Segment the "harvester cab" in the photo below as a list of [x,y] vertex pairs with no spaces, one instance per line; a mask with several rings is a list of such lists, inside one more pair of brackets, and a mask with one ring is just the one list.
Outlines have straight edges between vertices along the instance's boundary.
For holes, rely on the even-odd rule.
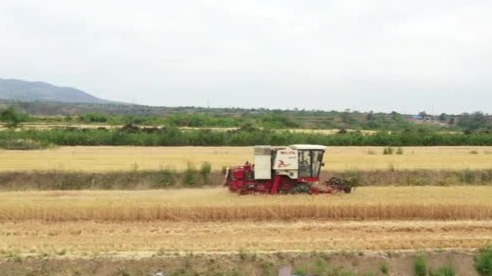
[[323,193],[350,192],[352,189],[339,178],[333,178],[321,184],[320,179],[321,168],[324,164],[323,157],[326,150],[326,146],[316,145],[292,145],[287,147],[255,146],[254,151],[254,165],[247,162],[245,165],[227,169],[225,180],[225,185],[229,187],[230,191],[242,194],[255,193],[268,193],[272,194],[283,193],[306,193],[313,194]]

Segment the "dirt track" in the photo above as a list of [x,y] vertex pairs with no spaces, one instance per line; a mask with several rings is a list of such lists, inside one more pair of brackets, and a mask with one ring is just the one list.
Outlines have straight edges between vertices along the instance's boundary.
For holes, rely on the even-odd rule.
[[391,250],[412,249],[418,250],[459,248],[464,249],[475,249],[492,243],[492,221],[330,221],[258,222],[245,221],[239,222],[125,222],[118,223],[104,222],[100,223],[86,222],[21,222],[0,224],[0,250],[7,253],[13,251],[26,255],[36,256],[41,254],[64,257],[91,254],[126,257],[149,257],[157,253],[169,255],[186,252],[205,253],[225,253],[245,250],[253,252],[324,251],[334,251]]
[[[383,264],[390,267],[391,275],[412,275],[415,256],[424,254],[431,268],[451,265],[458,275],[478,275],[473,269],[473,256],[477,248],[492,243],[492,221],[349,221],[237,222],[122,222],[118,223],[100,222],[27,222],[5,223],[0,224],[0,271],[13,275],[147,275],[161,271],[178,271],[175,275],[205,275],[274,275],[280,266],[288,265],[315,272],[322,264],[324,271],[349,271],[356,274],[328,274],[333,275],[362,275],[370,272],[379,275]],[[181,270],[191,274],[181,274]]]
[[[433,270],[445,266],[452,266],[456,274],[462,276],[478,276],[473,265],[473,256],[477,253],[472,251],[441,251],[437,252],[393,251],[391,252],[345,252],[332,254],[307,252],[301,253],[264,254],[237,252],[228,255],[188,254],[184,256],[159,256],[138,259],[134,258],[97,257],[83,258],[31,258],[20,261],[0,260],[0,271],[5,275],[167,275],[236,275],[240,276],[261,275],[268,275],[277,276],[280,267],[294,267],[296,272],[305,272],[311,275],[384,275],[403,276],[414,275],[414,264],[416,255],[425,256],[429,269]],[[387,274],[383,273],[383,267],[387,268]]]

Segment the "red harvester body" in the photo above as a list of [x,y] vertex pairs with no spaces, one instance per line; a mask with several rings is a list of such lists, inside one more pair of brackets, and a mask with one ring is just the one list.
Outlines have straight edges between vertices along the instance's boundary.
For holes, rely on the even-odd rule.
[[315,194],[326,193],[351,192],[352,188],[341,179],[334,177],[324,183],[320,183],[320,172],[323,165],[323,156],[327,148],[319,145],[293,145],[286,147],[256,146],[254,150],[255,152],[255,164],[247,162],[244,165],[226,169],[225,184],[231,192],[243,194],[258,193],[279,194],[289,194],[300,193]]

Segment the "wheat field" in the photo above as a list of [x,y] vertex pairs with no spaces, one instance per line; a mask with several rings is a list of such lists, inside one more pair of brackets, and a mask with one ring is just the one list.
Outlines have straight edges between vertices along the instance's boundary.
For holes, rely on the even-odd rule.
[[108,256],[137,258],[188,253],[229,254],[243,250],[255,252],[388,250],[442,248],[480,248],[492,242],[492,187],[462,187],[360,187],[354,194],[309,196],[305,195],[257,195],[239,196],[221,188],[137,191],[62,191],[40,192],[0,192],[0,258],[19,255],[53,257],[89,256]]
[[[213,170],[220,170],[224,167],[239,165],[247,161],[253,161],[253,147],[110,147],[106,146],[96,147],[62,147],[46,150],[20,151],[0,150],[0,171],[11,171],[54,170],[95,172],[137,170],[157,170],[169,168],[183,171],[190,164],[198,167],[204,162],[210,162]],[[402,155],[383,155],[383,147],[329,147],[325,156],[325,170],[331,171],[393,169],[403,170],[410,169],[490,169],[492,165],[492,147],[404,147]]]
[[[0,192],[0,258],[13,259],[16,255],[60,258],[103,256],[133,258],[182,254],[187,252],[229,254],[243,250],[253,252],[389,250],[409,249],[413,250],[461,248],[474,249],[492,244],[492,187],[480,186],[462,186],[440,187],[431,186],[389,187],[359,187],[353,194],[327,195],[253,195],[241,196],[230,193],[224,188],[115,191],[90,190],[80,191],[42,191]],[[190,162],[198,166],[203,162],[210,162],[214,170],[252,160],[253,150],[249,147],[60,147],[55,149],[35,151],[0,151],[0,171],[76,171],[93,172],[173,169],[184,170]],[[393,169],[490,169],[492,162],[492,147],[403,147],[404,155],[383,155],[382,147],[329,147],[325,159],[325,171]]]
[[254,220],[258,221],[304,219],[353,220],[381,220],[408,219],[431,220],[435,219],[468,220],[492,220],[492,187],[480,186],[467,186],[437,187],[428,186],[424,187],[362,187],[352,194],[306,196],[308,195],[258,195],[240,196],[229,192],[224,188],[128,191],[48,191],[0,192],[0,221],[22,221],[29,220],[52,221],[77,221],[81,220],[112,221],[231,221]]

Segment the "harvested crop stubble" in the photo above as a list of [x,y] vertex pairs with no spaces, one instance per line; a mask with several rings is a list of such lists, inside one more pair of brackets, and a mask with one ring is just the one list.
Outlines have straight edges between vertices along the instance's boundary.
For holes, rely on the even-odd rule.
[[443,248],[468,248],[472,249],[482,247],[492,242],[492,221],[366,221],[337,221],[302,220],[298,221],[247,221],[225,222],[174,222],[164,221],[142,222],[106,222],[84,221],[56,222],[29,221],[0,223],[0,259],[13,251],[22,254],[40,256],[56,256],[62,254],[67,257],[87,254],[108,255],[118,257],[149,257],[154,254],[175,256],[176,253],[193,252],[235,254],[239,251],[256,253],[278,251],[385,250]]
[[454,219],[483,220],[492,219],[492,187],[476,186],[434,187],[370,187],[358,188],[355,194],[310,196],[306,195],[260,195],[240,196],[233,194],[222,188],[136,191],[74,191],[28,192],[0,192],[0,220],[7,221],[41,220],[46,221],[70,221],[87,220],[110,221],[151,221],[156,220],[179,221],[217,221],[262,220],[323,219],[389,220],[394,219]]

